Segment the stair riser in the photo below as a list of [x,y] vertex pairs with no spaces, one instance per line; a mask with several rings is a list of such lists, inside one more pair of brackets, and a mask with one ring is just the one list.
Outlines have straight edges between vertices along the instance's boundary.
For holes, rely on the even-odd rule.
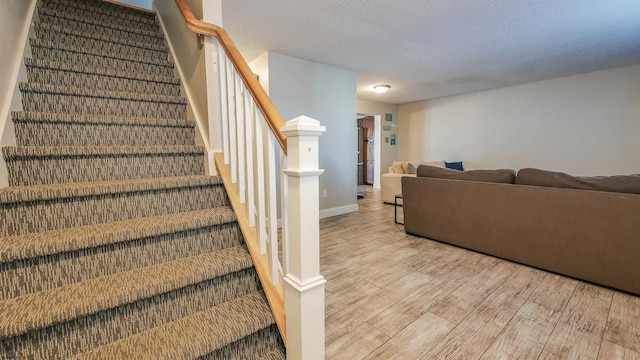
[[90,64],[98,68],[126,69],[131,72],[136,72],[156,75],[170,77],[174,76],[173,67],[168,60],[161,65],[128,60],[115,57],[118,54],[112,54],[114,57],[105,57],[100,55],[95,55],[96,51],[89,49],[83,52],[74,52],[33,45],[31,47],[33,57],[39,59],[43,59],[73,64]]
[[[143,31],[131,32],[129,27],[126,30],[110,28],[107,24],[93,23],[80,22],[62,17],[55,16],[51,16],[45,13],[40,12],[38,19],[41,24],[56,26],[67,29],[74,32],[79,32],[87,34],[87,37],[98,37],[98,35],[105,35],[123,40],[149,44],[157,46],[166,46],[162,36],[154,36],[150,33]],[[64,14],[59,14],[63,16]]]
[[267,328],[258,331],[248,336],[228,345],[223,348],[218,350],[199,359],[200,360],[237,359],[258,359],[276,347],[284,347],[279,335],[277,326],[275,324]]
[[223,187],[218,185],[211,186],[176,189],[86,197],[5,205],[0,205],[0,236],[22,235],[31,232],[36,232],[125,220],[134,218],[156,216],[205,209],[218,206],[229,206],[229,201]]
[[147,238],[143,238],[126,242],[43,257],[0,264],[0,283],[4,284],[0,291],[0,300],[95,278],[187,257],[215,251],[230,247],[243,245],[243,238],[236,222]]
[[180,84],[165,83],[131,79],[119,78],[111,76],[92,74],[88,74],[71,71],[58,70],[27,67],[27,78],[30,83],[35,83],[56,85],[97,90],[128,92],[169,96],[180,96]]
[[[0,340],[0,348],[6,352],[20,354],[19,358],[40,359],[65,358],[71,355],[86,351],[94,347],[109,343],[148,329],[212,307],[259,289],[260,287],[255,269],[252,268],[164,294],[156,296],[116,308],[36,331],[14,338]],[[4,355],[0,349],[0,358]]]
[[79,124],[75,123],[49,123],[27,122],[14,122],[17,144],[21,146],[132,146],[136,145],[149,146],[195,145],[195,129],[191,127],[138,126],[134,125]]
[[107,24],[126,24],[131,27],[155,32],[159,31],[159,27],[154,15],[136,11],[132,11],[118,6],[96,7],[94,2],[90,2],[86,4],[76,1],[43,1],[38,7],[54,12],[65,13],[65,17],[81,21],[85,21],[85,19],[89,19]]
[[92,48],[96,50],[105,52],[127,54],[132,56],[164,60],[168,58],[168,53],[166,50],[162,51],[147,49],[131,45],[127,45],[123,44],[83,37],[49,31],[39,27],[36,27],[36,37],[41,40],[53,42],[62,46],[78,47],[83,48]]
[[125,155],[92,156],[48,157],[33,157],[7,161],[7,166],[10,186],[21,186],[64,183],[103,181],[197,175],[204,175],[204,154],[173,154],[143,155],[127,154]]
[[69,96],[54,94],[23,92],[22,96],[24,111],[91,115],[150,118],[168,118],[177,119],[186,118],[186,105],[173,103],[165,103],[123,99],[102,98],[82,96]]

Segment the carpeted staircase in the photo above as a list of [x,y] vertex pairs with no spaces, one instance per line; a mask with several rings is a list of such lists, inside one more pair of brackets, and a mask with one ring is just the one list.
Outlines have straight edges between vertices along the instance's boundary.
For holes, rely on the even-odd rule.
[[96,0],[40,0],[34,20],[35,38],[30,39],[31,58],[24,59],[29,81],[20,85],[24,111],[12,114],[18,146],[1,149],[8,166],[10,187],[0,190],[0,359],[54,359],[67,357],[101,359],[285,359],[284,347],[220,178],[204,176],[204,149],[195,145],[195,124],[186,117],[186,101],[180,94],[180,81],[175,78],[165,42],[155,15]]

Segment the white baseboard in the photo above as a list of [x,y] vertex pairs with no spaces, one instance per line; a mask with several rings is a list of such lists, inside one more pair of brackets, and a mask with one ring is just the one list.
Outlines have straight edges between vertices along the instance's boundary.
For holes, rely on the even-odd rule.
[[321,219],[330,217],[335,216],[356,212],[359,210],[358,204],[357,203],[355,204],[347,205],[343,206],[326,209],[323,209],[319,211],[319,218]]

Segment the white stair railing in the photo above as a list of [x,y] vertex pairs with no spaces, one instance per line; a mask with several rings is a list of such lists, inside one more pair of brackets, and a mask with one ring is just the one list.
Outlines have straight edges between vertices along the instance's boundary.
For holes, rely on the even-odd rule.
[[[319,237],[319,177],[323,171],[318,168],[318,137],[326,130],[316,120],[303,116],[284,122],[233,43],[222,28],[195,19],[185,0],[175,0],[188,27],[202,38],[206,35],[206,51],[212,52],[213,71],[208,73],[216,74],[214,93],[220,93],[220,99],[209,99],[218,105],[218,116],[209,116],[209,129],[222,132],[222,152],[214,154],[215,164],[223,180],[243,234],[287,348],[287,359],[324,359],[324,279],[320,274]],[[216,148],[210,142],[206,148]]]

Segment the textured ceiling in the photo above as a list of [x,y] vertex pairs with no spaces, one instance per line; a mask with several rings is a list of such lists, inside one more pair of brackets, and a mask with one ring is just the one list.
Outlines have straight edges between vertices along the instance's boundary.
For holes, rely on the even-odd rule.
[[[224,26],[248,61],[268,50],[357,72],[358,98],[396,104],[448,96],[640,63],[640,0],[222,0]],[[376,94],[370,87],[379,83],[391,84],[391,90],[383,95]]]

